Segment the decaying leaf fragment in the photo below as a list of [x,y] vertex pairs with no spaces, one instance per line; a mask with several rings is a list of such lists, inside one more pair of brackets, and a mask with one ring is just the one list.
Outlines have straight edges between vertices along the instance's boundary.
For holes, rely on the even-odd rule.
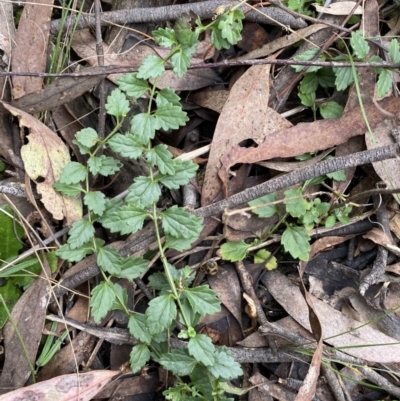
[[65,165],[69,163],[70,159],[69,153],[67,147],[57,135],[33,116],[6,103],[2,102],[3,106],[12,114],[19,117],[19,126],[28,128],[30,133],[28,137],[29,143],[21,147],[21,156],[24,162],[25,170],[28,175],[37,185],[37,191],[42,197],[42,201],[45,207],[53,216],[57,220],[61,220],[65,217],[67,225],[71,225],[75,221],[82,219],[82,205],[80,199],[64,196],[54,190],[53,185],[58,180]]

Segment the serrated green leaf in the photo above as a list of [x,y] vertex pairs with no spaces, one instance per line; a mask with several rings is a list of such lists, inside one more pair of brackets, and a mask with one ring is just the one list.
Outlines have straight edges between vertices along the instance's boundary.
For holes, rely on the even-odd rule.
[[166,400],[175,401],[198,401],[194,397],[190,397],[188,394],[190,391],[187,384],[179,384],[177,385],[169,388],[162,393]]
[[170,371],[175,375],[182,376],[186,376],[191,374],[194,368],[198,363],[194,358],[190,356],[186,350],[172,350],[172,351],[161,356],[159,363],[166,369]]
[[316,72],[316,75],[318,80],[318,84],[323,88],[333,88],[335,85],[335,76],[333,72],[332,68],[324,67],[322,68]]
[[156,272],[158,273],[153,273],[149,278],[149,287],[155,290],[161,291],[161,294],[169,293],[170,289],[169,283],[164,273],[162,273]]
[[[297,55],[293,58],[294,60],[303,61],[309,61],[313,60],[316,56],[318,54],[319,50],[318,48],[312,48],[298,55]],[[310,66],[312,67],[297,65],[292,65],[292,68],[294,68],[296,72],[299,72],[306,68],[307,69],[307,73],[311,73],[319,70],[322,67],[316,66]],[[322,55],[318,57],[318,60],[322,60],[324,59]]]
[[177,310],[174,299],[172,294],[164,294],[166,295],[161,295],[151,300],[146,311],[147,323],[149,330],[151,334],[156,334],[161,332],[168,328],[172,323],[177,316]]
[[94,235],[95,231],[94,227],[92,223],[86,220],[80,220],[82,221],[77,221],[73,223],[71,228],[69,232],[68,245],[69,243],[71,249],[76,249],[80,247],[84,244],[88,242]]
[[[262,218],[268,218],[274,215],[274,214],[278,214],[278,209],[276,204],[272,205],[268,205],[269,203],[277,201],[277,197],[276,193],[272,193],[262,197],[249,202],[248,201],[249,206],[254,207],[256,207],[251,211],[255,214]],[[260,206],[262,207],[257,207]]]
[[100,174],[104,176],[108,176],[114,174],[120,170],[122,166],[122,163],[114,158],[109,156],[102,155],[99,157],[90,157],[87,163],[90,171],[93,175]]
[[188,343],[188,348],[189,354],[195,358],[199,362],[206,366],[211,366],[215,364],[215,348],[212,343],[211,338],[205,335],[201,334],[196,334],[196,336],[190,339]]
[[294,259],[299,259],[304,261],[308,261],[311,247],[309,242],[310,238],[306,230],[302,227],[296,226],[292,226],[288,225],[285,230],[281,238],[281,242],[284,247],[286,252],[289,252]]
[[232,46],[231,45],[228,40],[222,37],[222,34],[220,30],[216,27],[215,28],[211,27],[213,28],[211,34],[211,41],[214,46],[219,50],[223,49],[228,49]]
[[400,48],[398,39],[393,38],[389,44],[388,49],[389,55],[393,63],[399,63],[400,61]]
[[246,244],[243,240],[239,242],[236,242],[228,241],[222,245],[220,249],[221,255],[224,260],[228,260],[232,262],[240,261],[244,259],[246,257],[248,250],[251,246],[251,244]]
[[138,70],[137,77],[143,79],[154,79],[160,77],[163,73],[165,71],[164,60],[158,56],[154,55],[149,55],[142,61],[141,65]]
[[215,291],[212,290],[206,285],[191,288],[187,288],[182,292],[188,299],[191,306],[194,311],[202,316],[208,314],[213,315],[221,310],[220,302]]
[[195,241],[193,239],[175,238],[176,237],[167,236],[166,243],[165,241],[164,249],[174,249],[181,252],[185,250],[187,250],[191,248],[191,244]]
[[172,154],[168,150],[167,146],[163,144],[159,144],[148,151],[146,155],[146,159],[151,166],[157,166],[159,170],[162,174],[174,175],[175,171],[174,167],[174,163],[172,160]]
[[213,400],[213,388],[208,377],[209,372],[208,368],[200,364],[194,368],[194,369],[190,377],[192,384],[205,395],[205,400]]
[[148,264],[149,266],[149,261],[141,257],[130,256],[122,260],[121,265],[121,272],[117,277],[125,278],[132,281],[138,277],[147,270]]
[[159,174],[157,178],[163,185],[170,189],[177,189],[181,186],[185,185],[189,183],[191,178],[195,176],[198,169],[198,165],[191,161],[183,161],[179,159],[173,159],[174,167],[174,171],[175,171],[174,175],[167,175]]
[[120,232],[122,235],[134,233],[142,229],[144,221],[149,215],[146,211],[133,204],[128,204],[117,209],[107,214],[106,218],[102,220],[103,227],[110,229],[111,232]]
[[368,43],[363,36],[362,32],[360,30],[352,32],[351,36],[350,43],[353,49],[354,53],[358,58],[362,60],[366,58],[369,52],[370,48]]
[[156,30],[152,32],[152,34],[157,43],[161,46],[166,48],[170,48],[177,44],[177,41],[175,32],[173,29],[166,27],[168,28],[159,28]]
[[175,92],[175,91],[169,88],[165,88],[157,92],[156,99],[157,108],[165,104],[170,103],[177,106],[182,107],[180,102],[180,98]]
[[117,283],[110,282],[116,297],[111,309],[114,310],[120,310],[124,311],[126,310],[126,306],[128,302],[128,295],[127,290]]
[[98,266],[102,268],[105,271],[113,275],[117,275],[121,273],[121,268],[122,264],[121,261],[121,257],[117,249],[109,247],[102,247],[98,249],[97,258],[97,262]]
[[318,83],[317,73],[316,72],[312,73],[306,73],[299,86],[299,88],[300,92],[306,94],[310,94],[316,91],[319,81]]
[[130,362],[132,373],[135,373],[141,370],[150,358],[150,351],[147,346],[146,344],[140,344],[134,346],[130,354]]
[[107,104],[106,102],[105,107],[107,114],[112,115],[116,117],[125,117],[130,110],[129,103],[125,93],[118,88],[113,90],[107,99]]
[[187,116],[186,112],[184,112],[180,106],[175,105],[167,103],[159,107],[154,114],[155,118],[155,128],[158,129],[168,130],[171,129],[177,129],[181,126],[184,126],[189,119]]
[[134,179],[134,183],[128,188],[129,192],[126,198],[126,202],[130,203],[134,203],[143,208],[151,206],[154,203],[158,202],[161,195],[161,190],[159,184],[150,177],[140,176]]
[[138,159],[142,154],[145,148],[141,142],[138,135],[135,135],[130,133],[123,135],[118,133],[111,138],[107,143],[114,152],[119,153],[123,157],[133,159]]
[[93,211],[95,213],[100,216],[104,213],[106,200],[105,196],[102,192],[98,191],[91,191],[87,193],[86,193],[83,200],[85,205],[88,206],[89,210]]
[[121,76],[117,79],[117,83],[122,90],[126,92],[127,95],[136,99],[140,98],[150,90],[150,88],[147,80],[141,79],[138,78],[136,73],[132,73]]
[[321,115],[324,119],[335,119],[341,117],[343,113],[344,108],[340,104],[335,101],[329,101],[325,103],[324,103],[319,106],[319,108]]
[[225,380],[232,380],[244,374],[239,363],[235,361],[235,360],[230,353],[227,348],[223,346],[215,350],[215,354],[214,355],[215,359],[215,363],[209,367],[210,371],[215,378],[221,378]]
[[335,86],[338,91],[342,91],[344,90],[354,82],[354,78],[352,70],[349,66],[344,68],[334,68],[333,70],[336,77],[335,82]]
[[239,41],[241,40],[241,31],[243,27],[242,21],[241,20],[245,18],[243,14],[240,10],[236,9],[222,15],[217,19],[218,27],[221,33],[222,38],[226,39],[231,45],[235,45]]
[[192,47],[197,45],[199,32],[197,30],[193,31],[191,30],[191,26],[189,22],[189,19],[187,15],[183,15],[177,19],[174,25],[174,29],[177,39],[179,43],[182,47]]
[[344,170],[338,170],[338,171],[331,173],[327,173],[327,177],[328,177],[336,181],[340,181],[342,182],[346,181],[346,171]]
[[81,163],[70,161],[64,168],[62,172],[60,177],[59,182],[63,184],[77,184],[86,179],[87,171],[86,167],[81,164]]
[[135,115],[131,121],[131,133],[135,135],[139,135],[140,140],[143,144],[148,142],[152,139],[154,139],[157,124],[156,121],[156,116],[145,113],[141,113],[136,115]]
[[89,149],[95,145],[100,139],[97,133],[94,129],[89,127],[90,128],[85,128],[76,133],[76,140],[82,145]]
[[315,103],[316,99],[316,93],[314,92],[310,93],[306,93],[298,92],[298,95],[300,99],[302,104],[307,107],[313,107]]
[[378,80],[376,85],[377,87],[377,95],[378,99],[381,99],[387,95],[391,92],[393,83],[392,79],[392,75],[391,71],[387,69],[383,69],[379,75],[378,76]]
[[112,288],[105,282],[103,282],[95,287],[91,292],[90,306],[94,320],[97,324],[102,318],[104,318],[111,309],[113,304],[115,300],[115,294]]
[[190,58],[181,48],[180,50],[176,52],[172,55],[170,60],[173,70],[174,73],[179,77],[181,77],[185,75],[190,64]]
[[145,315],[139,314],[131,314],[129,317],[128,328],[131,335],[135,338],[144,343],[150,344],[151,341],[151,337],[148,330],[147,325],[147,320]]
[[65,184],[58,182],[54,184],[53,183],[53,187],[56,191],[60,192],[65,195],[72,197],[74,197],[80,194],[83,190],[81,184]]
[[[291,188],[283,193],[285,196],[284,203],[286,206],[286,211],[293,217],[300,217],[304,215],[309,208],[309,204],[302,196],[302,188]],[[286,199],[288,198],[296,198],[294,199]]]
[[328,216],[325,222],[325,227],[327,228],[331,228],[335,225],[336,221],[336,217],[333,215],[329,216]]
[[72,142],[74,144],[78,147],[79,151],[82,155],[90,154],[90,148],[87,147],[78,142],[76,139],[73,139]]
[[[374,55],[370,57],[369,62],[377,62],[382,63],[384,60],[380,57],[378,55]],[[384,69],[381,67],[372,67],[372,69],[374,72],[374,73],[378,74]]]
[[202,225],[203,219],[195,216],[191,214],[182,208],[180,208],[176,205],[175,205],[161,213],[162,217],[162,226],[166,234],[168,234],[177,238],[196,239],[198,238],[203,228]]
[[80,247],[72,250],[69,243],[63,245],[56,251],[56,255],[62,259],[72,263],[73,262],[78,262],[82,260],[83,258],[92,253],[93,253],[93,249],[92,248],[93,246],[91,242],[83,245]]

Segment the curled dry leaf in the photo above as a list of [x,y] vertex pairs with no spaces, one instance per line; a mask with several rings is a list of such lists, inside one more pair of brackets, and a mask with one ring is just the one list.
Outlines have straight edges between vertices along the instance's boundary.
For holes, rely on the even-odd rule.
[[42,195],[42,201],[45,207],[53,216],[57,220],[62,220],[65,216],[67,225],[71,225],[75,221],[81,219],[82,215],[82,206],[79,197],[72,198],[62,195],[54,190],[53,185],[59,178],[63,169],[70,160],[70,156],[67,147],[56,134],[38,120],[29,114],[10,105],[2,102],[3,106],[15,116],[19,117],[19,126],[28,128],[30,133],[28,137],[29,143],[21,147],[21,156],[24,162],[25,170],[28,175],[37,185],[37,192]]
[[99,391],[118,373],[117,371],[104,371],[93,371],[86,373],[65,375],[61,376],[10,392],[4,395],[0,396],[0,401],[32,400],[49,401],[88,401],[94,398]]
[[[341,1],[343,2],[338,2],[330,4],[328,7],[324,7],[319,5],[316,3],[313,4],[314,8],[315,7],[317,12],[322,13],[333,15],[348,15],[354,8],[357,4],[356,2],[350,1]],[[363,11],[361,6],[357,6],[354,12],[352,13],[355,14],[362,15]]]

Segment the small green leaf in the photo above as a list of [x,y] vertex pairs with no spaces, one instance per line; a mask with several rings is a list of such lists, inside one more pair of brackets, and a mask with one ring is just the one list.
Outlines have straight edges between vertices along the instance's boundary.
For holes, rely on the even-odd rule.
[[175,105],[167,103],[159,107],[156,111],[154,115],[156,119],[155,129],[160,129],[166,130],[173,129],[177,129],[181,126],[184,126],[189,119],[187,116],[186,112],[184,112],[180,106]]
[[[303,61],[310,61],[314,59],[318,53],[319,52],[319,48],[312,48],[294,57],[294,60]],[[306,74],[307,73],[318,71],[322,67],[314,66],[310,67],[306,66],[296,65],[292,65],[292,69],[293,67],[297,73],[305,69],[307,70]],[[322,61],[323,60],[323,56],[322,55],[318,57],[318,60]]]
[[203,228],[202,225],[203,219],[195,216],[191,214],[182,208],[180,208],[176,205],[175,205],[161,213],[162,217],[162,226],[166,234],[172,235],[177,238],[196,239],[198,238]]
[[122,90],[126,92],[127,95],[136,99],[140,98],[150,90],[149,84],[148,84],[147,80],[141,79],[138,78],[136,73],[131,73],[123,76],[117,79],[117,83]]
[[147,362],[150,358],[150,351],[146,344],[140,344],[134,346],[130,354],[130,362],[132,373],[136,373],[140,371],[142,367],[144,367]]
[[343,113],[344,108],[340,104],[335,101],[329,101],[325,103],[324,103],[319,106],[319,108],[321,115],[324,119],[335,119],[341,117]]
[[[372,55],[374,56],[370,57],[369,62],[376,62],[381,63],[385,61],[380,57],[377,55]],[[374,73],[378,74],[384,69],[381,67],[372,67],[372,69],[374,72]]]
[[377,95],[378,99],[381,99],[390,93],[393,85],[392,75],[391,71],[387,69],[383,69],[379,74],[378,76],[378,80],[376,85],[377,87]]
[[120,274],[122,265],[121,261],[121,257],[117,249],[109,247],[102,247],[98,249],[97,258],[97,262],[98,266],[102,268],[105,271],[113,275],[117,275]]
[[318,81],[317,74],[316,72],[314,73],[306,73],[299,86],[299,88],[300,92],[306,94],[310,94],[316,91],[319,82]]
[[206,284],[202,286],[197,286],[193,288],[187,288],[182,292],[188,299],[191,306],[194,311],[202,316],[208,314],[213,315],[221,310],[220,302],[215,291],[211,290]]
[[[0,293],[4,300],[9,311],[11,311],[15,305],[22,294],[22,292],[18,286],[11,280],[7,280],[4,285],[0,286]],[[0,303],[0,328],[3,328],[8,319],[8,315],[3,303]]]
[[112,157],[102,155],[99,157],[93,157],[95,156],[90,157],[87,163],[90,171],[93,175],[100,174],[104,176],[108,176],[114,174],[120,170],[122,166],[122,163]]
[[298,95],[300,99],[302,104],[307,107],[312,107],[315,105],[316,97],[316,93],[314,92],[310,93],[306,93],[298,92]]
[[95,231],[94,227],[92,223],[86,220],[80,220],[82,221],[77,221],[73,223],[71,228],[69,232],[68,245],[69,243],[71,249],[75,249],[80,247],[91,239],[94,235]]
[[167,370],[171,371],[174,375],[183,376],[187,376],[191,374],[194,368],[198,363],[195,359],[188,354],[187,350],[173,350],[169,353],[162,355],[158,362]]
[[143,144],[148,143],[152,139],[154,139],[157,124],[156,121],[156,116],[145,113],[140,113],[135,115],[131,121],[131,133],[135,135],[139,135],[140,140]]
[[159,184],[150,177],[140,176],[134,179],[134,183],[128,188],[129,192],[126,198],[126,202],[130,203],[134,203],[143,208],[151,206],[154,203],[158,202],[161,195],[161,190]]
[[[292,188],[284,192],[285,196],[284,203],[286,206],[286,211],[293,217],[300,217],[304,215],[309,208],[309,204],[302,196],[302,188]],[[288,198],[296,198],[294,199],[286,199]]]
[[241,32],[243,25],[241,20],[244,19],[244,14],[238,9],[233,9],[228,12],[221,15],[218,19],[217,24],[218,22],[218,29],[221,30],[221,36],[225,39],[232,45],[234,45],[241,40]]
[[353,49],[354,53],[359,59],[364,60],[367,56],[369,52],[370,48],[368,43],[363,36],[362,32],[359,29],[358,31],[352,32],[350,42]]
[[190,64],[190,59],[186,53],[181,50],[174,53],[171,58],[170,61],[173,68],[173,72],[179,77],[181,77],[185,75]]
[[309,235],[303,227],[296,226],[292,226],[288,225],[283,234],[281,240],[286,252],[289,252],[294,259],[299,259],[304,261],[308,261],[311,248],[309,243],[310,239]]
[[[278,201],[277,200],[277,196],[275,192],[270,194],[269,194],[262,197],[249,202],[248,201],[249,206],[254,207],[255,207],[252,211],[252,212],[262,218],[268,218],[274,215],[274,214],[278,214],[278,209],[276,204],[272,205],[268,205],[269,203]],[[262,206],[263,207],[258,207],[258,206]]]
[[147,323],[151,334],[156,334],[161,332],[168,328],[172,323],[177,316],[177,311],[174,299],[172,294],[166,294],[157,297],[151,300],[146,311]]
[[222,34],[220,30],[216,27],[211,27],[213,28],[211,34],[211,41],[214,46],[219,50],[223,49],[228,49],[232,46],[231,45],[228,40],[222,37]]
[[92,253],[93,253],[93,246],[92,242],[85,244],[80,247],[72,250],[69,243],[63,245],[56,251],[56,255],[62,259],[72,263],[81,261],[83,258]]
[[328,217],[325,222],[325,227],[327,228],[331,228],[335,225],[336,221],[336,219],[335,215],[332,215],[328,216]]
[[193,242],[194,242],[193,238],[188,239],[172,237],[173,236],[167,236],[166,243],[165,241],[164,249],[174,249],[181,252],[185,250],[186,250],[190,249]]
[[156,272],[158,273],[153,273],[149,278],[149,287],[155,290],[161,291],[162,294],[167,294],[170,289],[169,283],[164,273],[162,273]]
[[126,306],[128,302],[128,295],[127,290],[117,283],[110,282],[116,296],[113,304],[111,309],[114,310],[121,310],[125,312],[126,310]]
[[95,213],[100,216],[104,213],[105,209],[105,204],[106,200],[105,196],[102,192],[98,191],[93,191],[86,193],[83,200],[85,205],[88,206],[89,210],[91,210]]
[[242,372],[241,366],[232,356],[229,351],[226,347],[223,346],[215,350],[215,363],[209,367],[210,371],[214,377],[223,379],[224,380],[231,380],[243,375],[243,370]]
[[212,343],[211,338],[205,335],[201,334],[196,334],[196,336],[190,339],[188,343],[188,348],[189,354],[195,358],[199,362],[206,366],[211,366],[215,364],[215,348]]
[[120,232],[122,235],[134,233],[142,229],[144,221],[149,215],[146,211],[133,204],[129,204],[121,207],[107,214],[106,218],[102,220],[103,227],[110,229],[111,232]]
[[107,113],[116,117],[125,117],[130,110],[129,103],[125,93],[124,93],[118,88],[114,89],[108,97],[105,106]]
[[128,327],[129,331],[132,336],[140,341],[145,343],[150,344],[151,340],[151,336],[150,335],[146,323],[147,325],[147,320],[145,315],[139,314],[131,314],[129,317]]
[[200,34],[196,31],[192,31],[187,15],[183,15],[177,19],[174,26],[174,30],[178,41],[183,47],[191,47],[196,45],[198,41],[198,35]]
[[80,194],[83,190],[82,186],[79,184],[64,184],[60,182],[56,182],[58,183],[53,184],[54,189],[62,193],[67,196],[74,197]]
[[92,310],[92,316],[97,324],[101,319],[105,317],[110,310],[112,310],[112,306],[115,300],[115,294],[112,288],[105,282],[104,282],[94,287],[91,293],[90,305]]
[[133,159],[138,159],[142,154],[145,148],[141,142],[138,135],[135,135],[130,133],[123,135],[118,133],[111,138],[107,143],[114,152],[119,153],[123,157]]
[[338,171],[331,173],[327,173],[327,177],[328,177],[336,181],[340,181],[342,182],[346,181],[346,171],[344,170],[338,170]]
[[117,277],[125,278],[132,281],[137,278],[148,269],[149,261],[141,257],[130,256],[122,260],[121,271]]
[[86,179],[87,171],[86,167],[81,164],[81,163],[70,161],[64,168],[61,174],[59,182],[63,184],[77,184]]
[[158,28],[158,29],[152,32],[152,34],[154,38],[159,45],[166,48],[170,48],[177,44],[177,42],[176,35],[174,30],[170,28]]
[[150,79],[148,78],[154,79],[160,77],[163,73],[165,71],[164,60],[158,56],[154,55],[149,55],[142,61],[141,65],[138,70],[137,77],[143,79]]
[[198,165],[193,162],[189,160],[187,161],[183,161],[179,159],[173,159],[174,166],[173,167],[175,171],[174,175],[168,175],[158,174],[157,180],[170,189],[177,189],[181,186],[185,185],[189,183],[191,178],[195,176],[198,169]]
[[388,49],[389,55],[393,63],[399,63],[400,61],[400,48],[399,44],[398,39],[393,38],[389,44]]
[[85,128],[76,133],[76,140],[81,144],[89,149],[95,145],[100,139],[96,131],[92,128]]
[[339,92],[344,90],[354,82],[354,78],[352,70],[349,66],[344,68],[334,68],[333,70],[336,76],[335,83],[336,88]]
[[151,166],[157,166],[159,170],[162,174],[174,175],[175,171],[174,167],[174,163],[172,160],[173,156],[168,150],[167,146],[163,144],[159,144],[148,151],[146,155],[146,159]]
[[170,103],[177,106],[182,107],[180,103],[180,98],[172,89],[168,88],[165,88],[157,92],[156,99],[157,108],[165,104]]
[[248,250],[251,246],[251,244],[246,244],[243,240],[239,242],[234,242],[228,241],[222,245],[220,249],[221,255],[224,260],[228,260],[232,262],[240,261],[244,259],[246,257]]
[[316,75],[318,80],[318,84],[323,88],[333,88],[335,85],[335,76],[333,72],[332,68],[324,67],[322,68],[316,72]]

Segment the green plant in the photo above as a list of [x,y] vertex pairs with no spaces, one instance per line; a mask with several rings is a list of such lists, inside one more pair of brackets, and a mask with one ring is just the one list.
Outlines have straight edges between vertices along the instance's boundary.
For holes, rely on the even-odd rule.
[[[282,215],[277,206],[278,200],[276,192],[269,194],[248,203],[252,208],[252,212],[262,218],[267,218],[278,214],[279,220],[272,231],[277,229],[282,225],[286,226],[281,237],[281,243],[286,251],[295,259],[299,259],[304,261],[308,261],[310,250],[310,237],[308,233],[317,225],[323,224],[327,227],[333,227],[337,220],[344,224],[349,223],[349,214],[353,208],[349,205],[330,211],[330,204],[322,201],[319,197],[308,201],[304,198],[304,192],[306,188],[324,182],[327,177],[339,181],[344,179],[342,170],[338,172],[307,181],[303,186],[289,189],[284,192],[283,203],[286,209]],[[257,240],[249,244],[242,241],[240,243],[228,241],[221,246],[221,255],[225,260],[236,261],[243,260],[247,255],[251,247],[258,245],[261,240]],[[276,260],[267,250],[260,250],[254,256],[254,262],[257,263],[267,262],[266,268],[272,270],[276,265]],[[273,232],[269,232],[266,236],[270,235]]]
[[[181,207],[173,206],[165,210],[158,210],[157,205],[161,196],[161,187],[176,189],[185,184],[196,174],[197,166],[193,162],[174,159],[165,145],[151,146],[157,129],[170,130],[184,125],[188,119],[175,92],[170,89],[157,90],[157,81],[169,63],[176,75],[182,76],[186,73],[190,60],[196,49],[200,33],[206,30],[212,30],[211,36],[216,48],[228,47],[240,40],[243,14],[234,7],[204,27],[199,19],[194,30],[186,17],[178,19],[173,28],[160,28],[153,32],[154,38],[160,46],[170,49],[169,55],[164,59],[155,55],[148,56],[142,63],[137,73],[129,74],[118,79],[118,86],[107,99],[106,110],[115,120],[115,129],[104,139],[100,139],[96,131],[89,127],[77,133],[75,143],[82,154],[88,155],[87,165],[72,161],[63,170],[60,180],[54,186],[57,190],[69,196],[83,195],[83,201],[88,210],[88,219],[72,223],[67,243],[57,250],[57,256],[70,262],[78,262],[87,255],[94,253],[104,281],[92,289],[90,303],[93,317],[97,323],[112,310],[123,310],[129,317],[129,331],[141,343],[133,347],[130,357],[132,371],[137,372],[151,359],[158,362],[177,377],[177,386],[165,391],[166,398],[173,400],[229,400],[224,395],[225,382],[242,374],[240,366],[224,347],[216,348],[209,337],[198,333],[194,328],[202,316],[220,311],[220,303],[215,292],[205,285],[190,288],[195,273],[188,267],[178,270],[168,263],[165,252],[168,248],[182,251],[189,248],[198,237],[202,229],[202,219],[197,218]],[[149,278],[149,286],[160,293],[151,300],[145,313],[140,314],[127,309],[127,291],[114,281],[119,278],[135,279],[147,270],[148,261],[141,257],[122,258],[118,251],[95,237],[95,224],[101,224],[112,232],[131,234],[140,230],[146,220],[154,222],[160,257],[165,273],[154,273]],[[107,147],[125,158],[146,160],[150,175],[135,178],[124,201],[107,199],[103,193],[89,190],[90,174],[108,176],[117,172],[123,166],[118,160],[103,153]],[[130,98],[137,99],[144,96],[149,99],[147,112],[135,115],[130,122],[130,131],[125,134],[118,133],[130,108]],[[179,338],[187,340],[187,348],[178,350],[169,348],[168,336],[179,326]],[[166,237],[163,243],[161,229]],[[190,378],[183,382],[182,375]]]
[[[354,77],[351,67],[343,68],[336,68],[313,66],[306,69],[304,78],[300,81],[298,95],[303,105],[313,108],[314,114],[318,107],[323,118],[337,118],[341,116],[344,108],[334,100],[316,104],[316,92],[318,87],[322,87],[326,92],[330,88],[336,88],[337,91],[342,91],[348,88],[354,81]],[[366,61],[370,48],[368,41],[363,36],[360,30],[351,33],[350,45],[353,50],[352,54],[341,54],[332,59],[335,61]],[[390,92],[392,85],[392,74],[389,68],[375,68],[373,69],[378,75],[376,90],[378,99],[385,97]],[[400,62],[400,55],[399,42],[393,38],[388,47],[388,54],[392,62],[396,63]],[[293,59],[305,61],[313,60],[320,49],[310,49],[295,57]],[[382,62],[383,60],[378,56],[373,56],[367,61],[374,62]],[[328,57],[322,53],[317,60],[325,61]],[[301,66],[293,66],[297,72],[301,71],[305,68]]]

